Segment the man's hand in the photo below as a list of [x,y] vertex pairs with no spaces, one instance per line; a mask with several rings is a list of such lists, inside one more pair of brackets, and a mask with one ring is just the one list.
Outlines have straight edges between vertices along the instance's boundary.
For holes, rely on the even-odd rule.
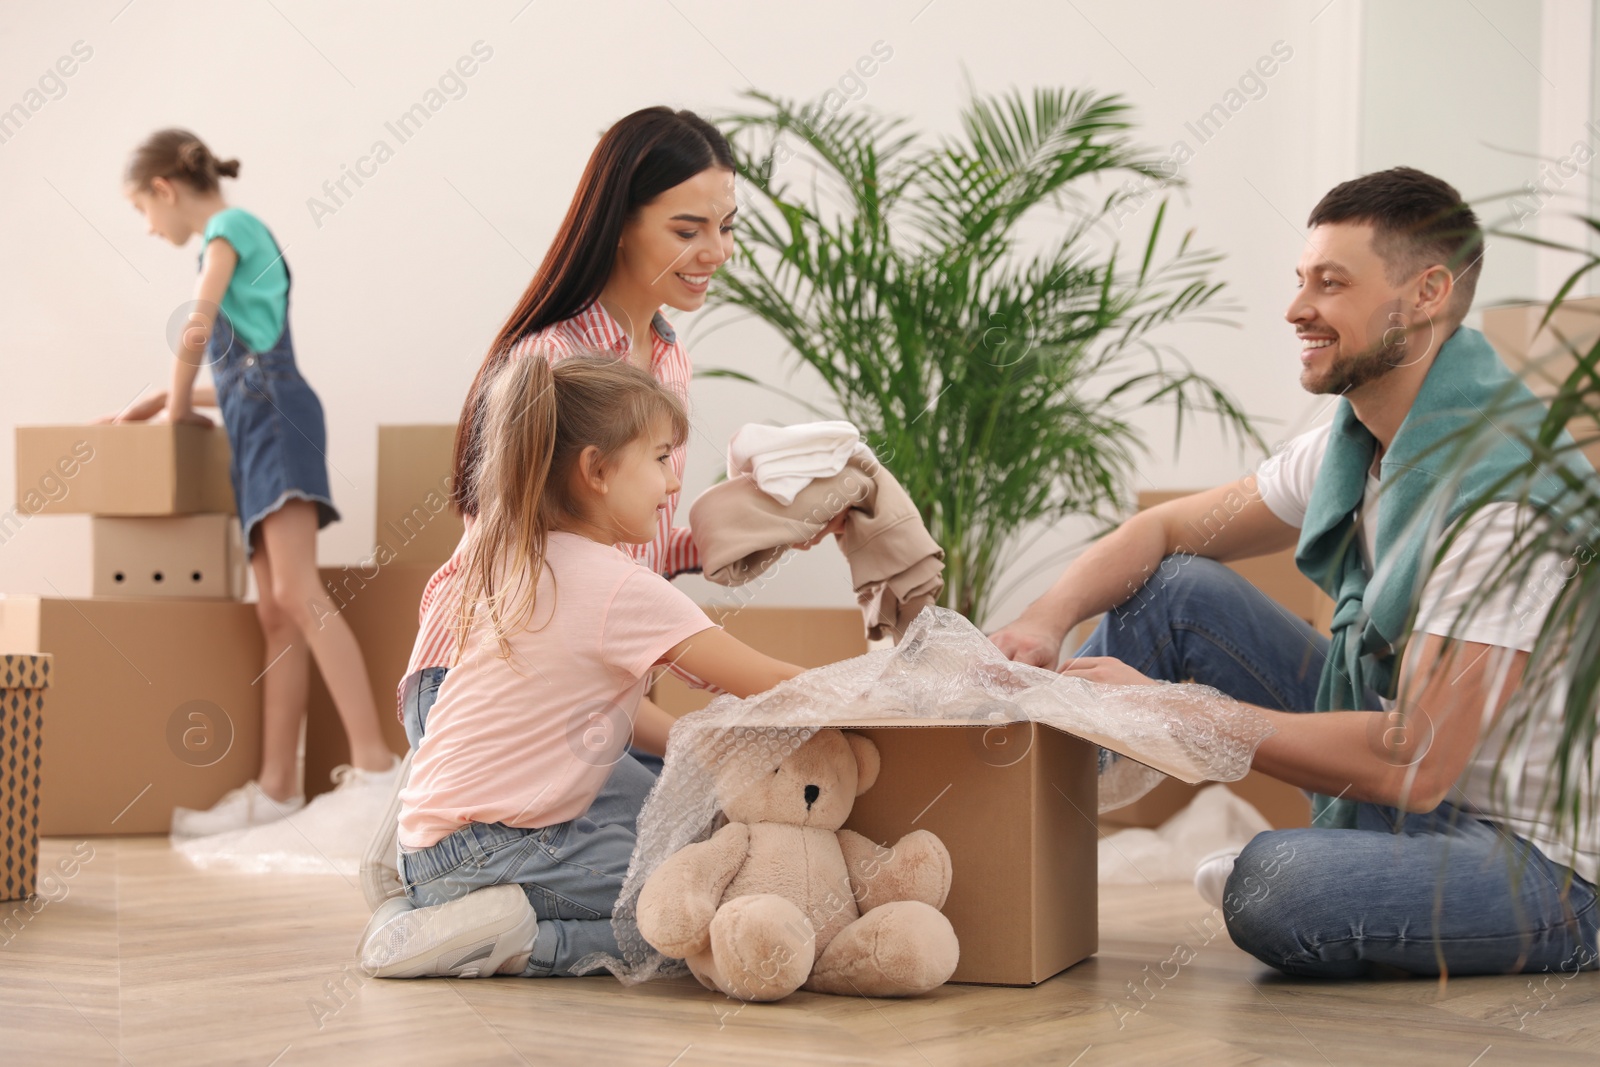
[[1063,662],[1058,669],[1060,674],[1100,683],[1122,685],[1158,685],[1163,683],[1146,676],[1115,657],[1079,657]]
[[1062,644],[1065,639],[1065,630],[1031,621],[1024,617],[989,635],[991,641],[1011,660],[1043,668],[1053,668],[1058,661]]

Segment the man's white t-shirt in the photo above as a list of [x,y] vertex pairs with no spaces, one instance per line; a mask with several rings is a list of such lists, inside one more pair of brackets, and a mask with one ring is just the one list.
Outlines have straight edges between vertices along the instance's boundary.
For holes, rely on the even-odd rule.
[[[1506,589],[1476,603],[1464,618],[1463,612],[1513,549],[1527,516],[1514,502],[1489,505],[1471,517],[1424,587],[1414,631],[1526,652],[1532,649],[1548,611],[1567,574],[1564,561],[1551,555],[1530,569],[1531,584],[1521,589]],[[1585,795],[1586,828],[1574,848],[1570,826],[1557,837],[1548,826],[1546,789],[1553,787],[1556,743],[1561,723],[1560,708],[1552,706],[1508,748],[1509,718],[1490,726],[1448,800],[1502,825],[1537,846],[1548,857],[1571,868],[1593,884],[1600,872],[1600,821],[1592,788]],[[1261,499],[1279,520],[1300,529],[1331,435],[1331,423],[1297,436],[1259,465],[1255,475]],[[1372,574],[1377,538],[1380,480],[1370,472],[1355,526],[1365,568]]]

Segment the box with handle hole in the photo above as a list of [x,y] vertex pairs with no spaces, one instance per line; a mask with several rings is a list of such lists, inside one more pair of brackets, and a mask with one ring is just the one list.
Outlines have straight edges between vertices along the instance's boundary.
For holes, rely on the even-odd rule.
[[93,517],[91,521],[91,596],[109,596],[218,599],[240,599],[245,589],[245,560],[236,517],[222,514],[201,514],[185,516],[145,517]]

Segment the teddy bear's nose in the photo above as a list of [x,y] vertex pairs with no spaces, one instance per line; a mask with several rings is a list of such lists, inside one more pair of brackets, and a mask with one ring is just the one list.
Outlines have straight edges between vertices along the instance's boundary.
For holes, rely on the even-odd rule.
[[818,786],[813,784],[808,784],[805,788],[804,793],[808,810],[820,795],[820,790]]

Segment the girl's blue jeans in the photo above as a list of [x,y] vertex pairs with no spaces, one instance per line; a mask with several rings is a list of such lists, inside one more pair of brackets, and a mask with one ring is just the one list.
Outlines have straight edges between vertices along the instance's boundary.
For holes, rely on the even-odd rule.
[[[1596,888],[1500,826],[1448,802],[1423,815],[1361,802],[1355,829],[1308,828],[1271,831],[1257,835],[1242,852],[1226,887],[1222,914],[1234,943],[1269,965],[1291,975],[1355,978],[1381,965],[1415,974],[1450,975],[1583,970],[1596,968]],[[1309,712],[1313,706],[1327,640],[1227,567],[1200,557],[1171,556],[1132,599],[1106,615],[1077,655],[1116,657],[1154,679],[1205,683],[1243,702],[1286,711]]]
[[[398,867],[410,901],[420,907],[445,903],[473,890],[504,883],[521,885],[538,917],[538,934],[524,977],[572,976],[575,963],[592,953],[620,956],[610,920],[634,848],[638,816],[656,776],[631,756],[623,754],[588,811],[571,821],[534,830],[498,824],[469,823],[430,847],[412,851],[401,848]],[[447,668],[428,668],[407,678],[401,700],[407,735],[415,748]]]

